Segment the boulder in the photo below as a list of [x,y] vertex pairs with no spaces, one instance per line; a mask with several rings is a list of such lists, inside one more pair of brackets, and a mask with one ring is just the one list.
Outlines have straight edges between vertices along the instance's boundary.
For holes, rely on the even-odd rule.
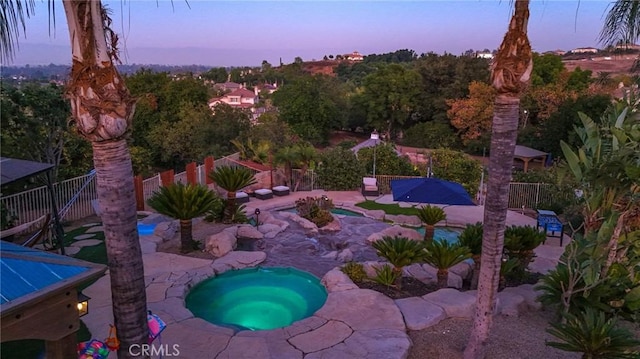
[[416,216],[412,215],[387,215],[386,214],[385,219],[395,223],[413,226],[417,227],[422,225],[422,221]]
[[437,277],[434,276],[433,272],[429,272],[424,269],[421,264],[417,263],[402,268],[405,275],[412,277],[426,284],[433,284],[437,282]]
[[165,241],[171,240],[175,235],[179,229],[179,225],[178,221],[169,221],[163,222],[157,224],[154,230],[154,235],[160,237]]
[[413,330],[419,330],[427,328],[437,324],[448,316],[442,307],[426,301],[419,297],[409,297],[411,298],[406,298],[395,300],[396,304],[401,311],[408,329]]
[[473,318],[475,313],[476,301],[475,295],[449,288],[446,288],[427,294],[421,297],[427,301],[438,306],[442,307],[450,318]]
[[220,274],[231,269],[239,269],[256,266],[261,263],[266,259],[266,253],[258,251],[233,251],[222,257],[214,260],[211,266],[216,274]]
[[209,236],[205,243],[205,252],[209,253],[215,257],[221,257],[232,251],[236,248],[237,244],[237,240],[235,234],[231,231],[224,230],[220,232]]
[[321,283],[326,287],[328,292],[335,292],[348,290],[355,289],[359,288],[349,277],[338,268],[334,268],[325,274],[321,280]]
[[306,234],[318,234],[318,227],[312,222],[306,219],[301,217],[295,213],[283,211],[280,214],[284,217],[298,224],[306,230]]
[[502,315],[507,316],[512,316],[517,317],[523,312],[527,311],[528,307],[524,297],[514,292],[508,292],[502,291],[497,294],[498,299],[497,312]]
[[385,219],[386,213],[382,210],[368,210],[366,214],[367,217],[381,221],[382,221]]
[[375,278],[376,276],[376,269],[382,268],[385,265],[389,263],[383,262],[372,261],[368,261],[363,263],[364,270],[368,278]]
[[449,270],[450,273],[453,273],[459,276],[463,279],[470,279],[472,274],[473,264],[468,263],[467,261],[464,261],[452,267]]
[[[449,270],[448,277],[447,286],[451,288],[462,288],[463,281],[461,277]],[[421,267],[434,279],[434,283],[438,282],[437,281],[437,269],[427,264],[425,264]]]
[[351,250],[347,248],[347,249],[342,250],[337,256],[337,260],[344,263],[348,262],[352,260],[354,255]]
[[341,229],[341,223],[340,219],[336,216],[332,214],[333,218],[333,221],[322,227],[318,228],[319,233],[332,233],[339,232]]
[[248,239],[259,240],[264,238],[264,235],[257,229],[253,226],[249,225],[239,225],[241,226],[238,226],[236,237],[240,239]]
[[380,232],[374,233],[368,237],[366,241],[369,243],[379,240],[386,236],[391,237],[404,237],[408,238],[412,240],[421,241],[424,239],[423,235],[419,233],[419,232],[412,228],[408,228],[397,225],[387,228]]

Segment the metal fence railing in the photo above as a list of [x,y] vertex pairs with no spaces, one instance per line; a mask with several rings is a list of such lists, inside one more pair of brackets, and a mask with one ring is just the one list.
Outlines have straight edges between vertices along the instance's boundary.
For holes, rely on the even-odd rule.
[[553,203],[554,201],[553,185],[545,183],[524,183],[512,182],[510,183],[509,202],[509,208],[523,208],[538,209],[542,205]]

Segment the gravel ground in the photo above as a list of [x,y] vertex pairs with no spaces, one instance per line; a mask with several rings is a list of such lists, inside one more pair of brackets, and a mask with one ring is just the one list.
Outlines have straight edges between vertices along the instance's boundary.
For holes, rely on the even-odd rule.
[[[565,352],[545,345],[545,341],[555,339],[544,330],[549,327],[548,322],[552,317],[552,313],[545,311],[523,313],[520,317],[495,316],[487,348],[486,359],[565,359],[580,358],[580,354]],[[414,344],[412,345],[408,359],[422,359],[431,358],[456,359],[461,358],[469,337],[473,321],[469,319],[447,319],[432,327],[423,330],[408,332]]]

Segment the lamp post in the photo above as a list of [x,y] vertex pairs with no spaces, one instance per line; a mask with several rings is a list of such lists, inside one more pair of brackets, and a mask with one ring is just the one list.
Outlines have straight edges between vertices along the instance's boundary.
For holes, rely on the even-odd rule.
[[259,214],[261,213],[259,208],[256,208],[254,212],[256,216],[256,229],[260,228],[259,227]]
[[374,143],[373,160],[373,177],[375,177],[376,171],[376,151],[377,143],[379,139],[379,135],[377,131],[374,129],[375,130],[371,133],[370,138],[371,139],[375,141]]

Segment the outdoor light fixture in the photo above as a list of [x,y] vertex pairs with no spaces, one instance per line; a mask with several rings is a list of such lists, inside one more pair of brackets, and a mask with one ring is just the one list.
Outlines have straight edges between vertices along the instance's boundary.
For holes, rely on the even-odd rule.
[[259,228],[259,215],[261,212],[259,208],[256,208],[254,212],[256,216],[256,228]]
[[84,315],[88,314],[88,303],[91,298],[85,295],[81,292],[78,292],[78,299],[77,308],[79,316],[80,317],[84,316]]
[[370,139],[375,141],[374,143],[373,162],[373,177],[375,177],[376,169],[376,149],[379,138],[379,136],[378,132],[374,129],[370,136]]

